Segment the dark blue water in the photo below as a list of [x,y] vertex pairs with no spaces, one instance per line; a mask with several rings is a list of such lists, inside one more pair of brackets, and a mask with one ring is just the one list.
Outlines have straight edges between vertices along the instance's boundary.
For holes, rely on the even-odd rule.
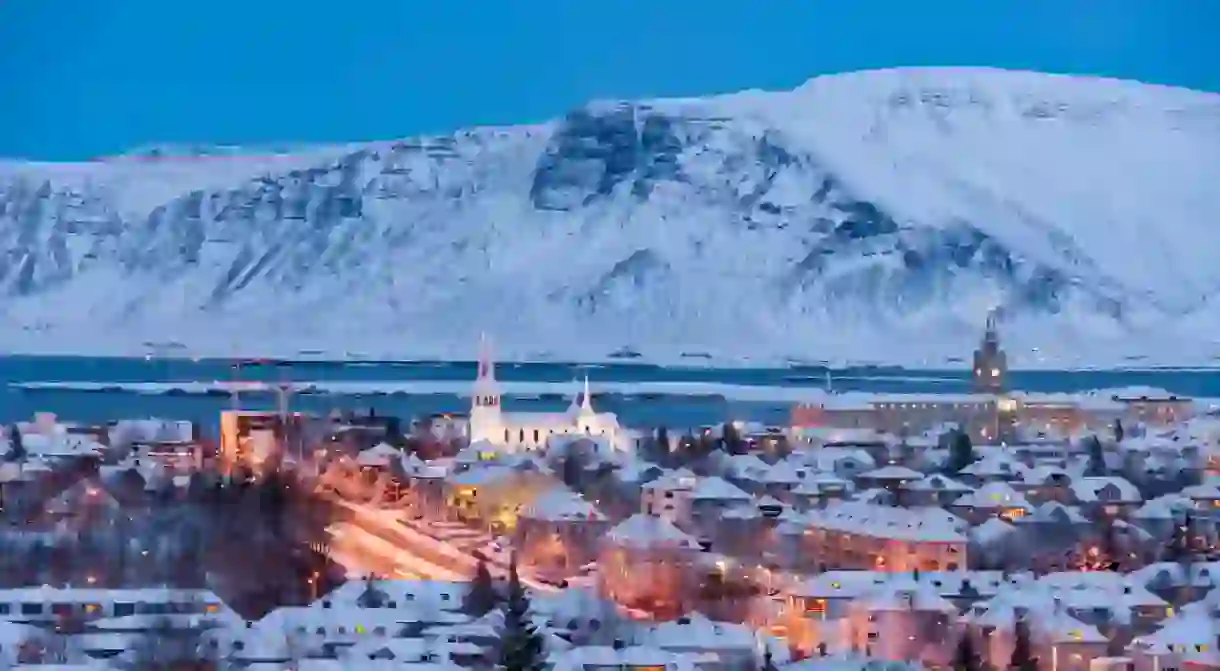
[[[0,359],[0,422],[28,418],[36,411],[52,411],[65,420],[96,422],[110,419],[154,416],[198,421],[213,427],[220,411],[231,406],[230,398],[218,395],[148,395],[113,391],[23,390],[11,386],[16,382],[160,382],[233,380],[235,364],[230,360],[142,359],[13,356]],[[500,380],[567,383],[587,374],[592,382],[708,382],[758,386],[825,387],[827,369],[815,367],[749,368],[666,367],[631,364],[584,366],[575,363],[499,364],[496,374]],[[604,393],[595,398],[598,409],[617,413],[626,425],[688,427],[716,423],[732,418],[779,424],[787,419],[789,403],[740,401],[713,396],[647,396]],[[244,362],[240,368],[241,380],[278,381],[464,381],[474,379],[475,363],[399,362]],[[1166,370],[1133,371],[1015,371],[1010,374],[1010,387],[1029,391],[1064,392],[1137,385],[1164,388],[1181,395],[1220,397],[1220,371]],[[954,393],[968,391],[968,370],[905,370],[894,368],[850,368],[831,371],[834,389],[881,392]],[[293,408],[321,413],[340,407],[410,417],[432,413],[465,411],[469,400],[450,394],[400,394],[299,395],[293,399]],[[538,399],[504,398],[507,410],[559,410],[567,406],[567,399],[557,396]],[[276,404],[272,394],[242,394],[242,407],[269,410]]]

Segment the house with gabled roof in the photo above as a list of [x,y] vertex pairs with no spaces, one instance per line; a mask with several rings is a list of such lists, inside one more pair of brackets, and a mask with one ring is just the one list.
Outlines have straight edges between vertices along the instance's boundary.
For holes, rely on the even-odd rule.
[[693,487],[687,495],[689,516],[685,521],[679,518],[678,524],[687,523],[693,528],[699,529],[705,534],[711,534],[726,510],[739,506],[752,503],[754,499],[751,495],[720,477],[712,476],[698,479]]
[[1021,479],[1027,467],[1017,461],[1008,454],[1000,452],[991,452],[981,459],[970,464],[959,471],[959,479],[964,483],[976,486],[992,481],[1014,482]]
[[682,531],[666,518],[641,513],[631,517],[612,528],[603,536],[598,564],[603,592],[605,596],[629,607],[639,607],[651,612],[681,612],[695,573],[702,547],[698,539]]
[[1143,497],[1137,487],[1125,478],[1112,476],[1079,478],[1071,483],[1070,488],[1076,505],[1080,506],[1085,515],[1093,519],[1125,517],[1140,506],[1143,502]]
[[840,567],[891,571],[924,570],[958,570],[967,567],[967,523],[940,509],[907,509],[851,501],[832,505],[808,512],[808,530],[805,535],[804,554],[815,558],[819,568]]
[[541,495],[525,507],[518,516],[514,544],[520,551],[522,560],[537,567],[562,573],[572,572],[597,558],[598,542],[610,525],[606,517],[593,504],[561,484]]
[[855,484],[848,479],[831,472],[814,471],[810,473],[797,487],[790,491],[789,498],[798,509],[805,510],[822,507],[833,501],[842,501],[852,498],[855,493]]
[[690,511],[690,492],[694,490],[698,479],[694,473],[684,467],[674,470],[664,472],[658,477],[643,484],[641,488],[641,511],[647,514],[663,517],[672,522],[689,519]]
[[1022,518],[1034,512],[1034,507],[1026,499],[1024,495],[1014,489],[1009,483],[1002,481],[989,481],[970,492],[956,499],[950,507],[952,511],[975,523],[980,523],[990,517],[998,517],[1010,521]]
[[948,506],[962,496],[974,491],[971,487],[942,474],[931,474],[916,480],[902,484],[903,493],[901,498],[909,505],[921,505]]
[[54,524],[67,524],[71,527],[79,529],[89,525],[109,523],[115,516],[122,514],[122,507],[118,500],[99,482],[94,478],[83,478],[47,500],[43,506],[42,521]]
[[1070,486],[1074,476],[1066,468],[1053,464],[1037,464],[1022,473],[1021,480],[1010,483],[1015,489],[1025,495],[1026,499],[1035,505],[1048,501],[1057,501],[1061,503],[1071,503],[1073,499]]

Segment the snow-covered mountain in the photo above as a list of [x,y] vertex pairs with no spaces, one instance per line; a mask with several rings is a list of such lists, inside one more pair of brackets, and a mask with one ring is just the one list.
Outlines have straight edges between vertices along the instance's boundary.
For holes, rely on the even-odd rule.
[[468,357],[478,333],[486,330],[510,356],[591,359],[624,348],[661,358],[679,354],[926,363],[967,355],[988,309],[999,307],[1018,362],[1114,359],[1136,354],[1198,362],[1211,358],[1212,333],[1220,322],[1220,251],[1211,228],[1220,223],[1220,96],[1122,81],[981,69],[937,68],[874,71],[815,78],[792,92],[750,92],[697,99],[592,103],[547,124],[462,131],[452,135],[268,153],[192,147],[148,150],[82,165],[0,163],[0,287],[5,328],[0,344],[19,350],[140,351],[146,342],[175,342],[199,352],[289,353],[304,349],[400,356]]

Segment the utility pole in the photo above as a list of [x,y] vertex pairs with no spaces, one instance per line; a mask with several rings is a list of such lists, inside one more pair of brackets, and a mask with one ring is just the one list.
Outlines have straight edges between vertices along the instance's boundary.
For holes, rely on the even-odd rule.
[[297,443],[295,451],[295,463],[299,465],[303,456],[300,441],[294,441],[290,425],[291,412],[290,406],[293,387],[288,377],[289,371],[282,363],[279,367],[279,373],[280,380],[277,386],[278,415],[281,432],[280,445],[281,458],[290,451],[290,446],[293,442]]
[[232,377],[233,377],[230,397],[231,401],[231,408],[234,412],[240,410],[239,390],[241,369],[241,364],[240,359],[236,359],[232,365]]

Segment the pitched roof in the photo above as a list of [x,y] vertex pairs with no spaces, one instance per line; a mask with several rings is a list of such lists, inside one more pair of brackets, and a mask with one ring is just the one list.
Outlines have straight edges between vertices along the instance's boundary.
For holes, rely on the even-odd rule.
[[697,539],[683,532],[666,519],[641,513],[634,515],[611,529],[606,535],[608,539],[622,546],[638,548],[661,547],[675,547],[685,549],[696,549],[700,547]]

